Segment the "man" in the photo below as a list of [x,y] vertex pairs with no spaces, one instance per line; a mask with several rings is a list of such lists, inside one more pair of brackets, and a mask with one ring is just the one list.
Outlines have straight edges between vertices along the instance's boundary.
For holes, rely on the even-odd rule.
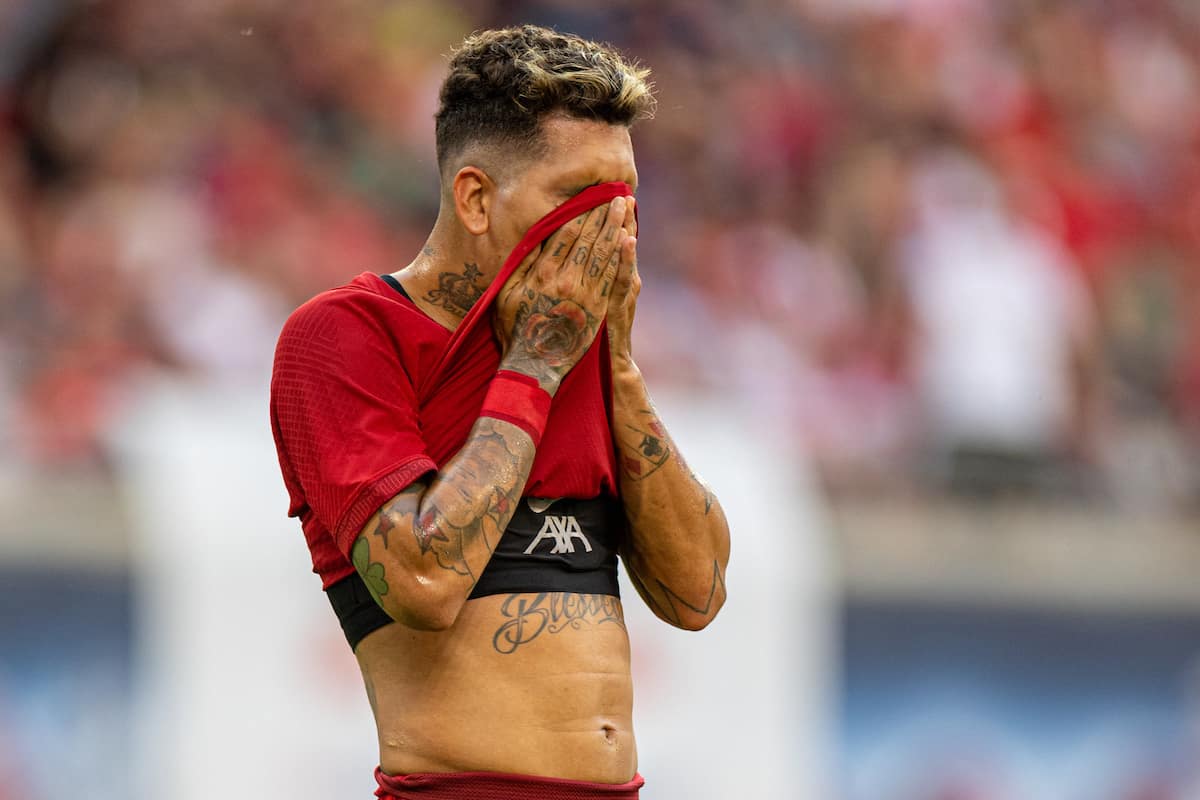
[[436,120],[442,206],[427,244],[412,263],[388,277],[365,274],[308,302],[293,314],[280,337],[272,383],[272,422],[293,516],[300,517],[313,559],[360,665],[379,732],[378,797],[636,798],[640,784],[633,733],[629,646],[616,581],[616,552],[645,602],[664,621],[687,630],[704,628],[722,605],[730,538],[721,505],[683,460],[653,407],[632,355],[631,330],[640,282],[636,269],[635,168],[628,127],[653,107],[646,74],[607,47],[535,26],[473,34],[452,57]]

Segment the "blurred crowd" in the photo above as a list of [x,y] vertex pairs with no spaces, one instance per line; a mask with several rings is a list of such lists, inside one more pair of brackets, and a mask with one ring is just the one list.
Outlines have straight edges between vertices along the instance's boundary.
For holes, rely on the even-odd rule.
[[530,21],[609,41],[652,68],[659,99],[657,118],[636,128],[644,288],[636,355],[655,385],[717,392],[754,413],[729,420],[809,455],[837,492],[937,492],[1081,499],[1135,509],[1190,511],[1200,491],[1200,6],[1187,0],[627,0],[605,2],[385,0],[10,0],[0,10],[0,448],[8,468],[105,469],[107,434],[148,374],[163,370],[206,382],[263,382],[280,322],[301,301],[362,271],[389,272],[406,264],[423,243],[438,206],[431,120],[448,50],[471,29]]

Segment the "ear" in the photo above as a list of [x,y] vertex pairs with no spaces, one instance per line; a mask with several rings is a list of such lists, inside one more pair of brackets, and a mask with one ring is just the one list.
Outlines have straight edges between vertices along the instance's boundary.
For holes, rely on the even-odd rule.
[[456,174],[453,180],[452,189],[456,214],[463,227],[470,233],[477,236],[486,233],[490,227],[490,210],[496,186],[491,178],[481,169],[475,166],[464,166]]

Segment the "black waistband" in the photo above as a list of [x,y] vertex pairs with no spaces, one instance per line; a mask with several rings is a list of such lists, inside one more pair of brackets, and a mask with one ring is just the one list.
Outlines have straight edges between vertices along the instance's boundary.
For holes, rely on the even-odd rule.
[[332,585],[325,591],[351,649],[354,650],[362,639],[375,630],[393,622],[392,618],[380,607],[371,595],[359,573],[356,572]]
[[470,596],[474,598],[506,593],[553,591],[619,595],[616,565],[618,551],[625,527],[623,508],[619,500],[607,496],[583,500],[566,498],[553,501],[525,498],[521,502]]
[[[565,592],[619,596],[616,561],[626,524],[621,502],[615,498],[600,497],[585,500],[569,499],[550,501],[526,498],[522,500],[469,599],[499,594],[537,592]],[[358,572],[328,587],[328,597],[352,650],[368,634],[393,621],[371,596]]]

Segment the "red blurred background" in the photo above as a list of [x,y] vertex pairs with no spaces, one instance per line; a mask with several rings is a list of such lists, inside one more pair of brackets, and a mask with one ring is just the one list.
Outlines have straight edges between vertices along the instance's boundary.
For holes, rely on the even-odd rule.
[[[431,120],[448,50],[470,30],[530,20],[612,42],[652,68],[659,99],[658,117],[637,127],[644,289],[636,353],[653,386],[727,399],[745,411],[731,423],[813,465],[831,518],[835,577],[849,630],[841,652],[846,715],[836,785],[853,799],[881,796],[864,775],[921,772],[919,753],[899,767],[864,766],[863,743],[884,720],[850,722],[864,691],[905,692],[849,662],[874,649],[856,637],[901,626],[884,612],[916,599],[921,622],[981,604],[1064,615],[1066,629],[1111,614],[1170,614],[1161,640],[1189,643],[1154,662],[1182,688],[1153,707],[1186,720],[1192,653],[1200,653],[1200,598],[1190,584],[1200,561],[1194,529],[1200,481],[1200,5],[1188,0],[612,0],[601,5],[558,1],[9,0],[0,4],[0,483],[9,508],[0,520],[0,571],[46,588],[63,569],[116,576],[115,642],[130,634],[132,544],[112,489],[122,481],[113,442],[149,381],[168,377],[219,392],[263,385],[281,320],[301,301],[360,272],[397,270],[420,248],[438,207]],[[1184,798],[1200,791],[1190,735],[1175,731],[1127,772],[1152,776],[1104,786],[1104,798]],[[988,754],[904,798],[1034,797],[1005,783],[968,777],[1007,757]],[[50,768],[5,763],[4,691],[0,689],[0,798],[42,798]],[[26,753],[59,731],[14,699],[10,735]],[[8,694],[20,695],[45,665],[13,645]],[[129,658],[100,647],[100,661],[124,675]],[[124,719],[125,688],[99,718]],[[1010,641],[1053,641],[1038,625]],[[1044,680],[1070,680],[1071,660]],[[984,657],[970,679],[986,684]],[[13,632],[31,623],[14,611]]]

